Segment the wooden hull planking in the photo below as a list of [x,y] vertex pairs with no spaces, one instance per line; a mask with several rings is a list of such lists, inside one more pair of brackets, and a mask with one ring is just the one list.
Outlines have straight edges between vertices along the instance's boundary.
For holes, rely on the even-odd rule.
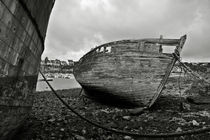
[[7,139],[7,140],[12,138],[12,133],[16,132],[18,127],[22,124],[29,114],[33,104],[33,96],[35,92],[39,69],[40,62],[42,53],[44,49],[44,41],[49,18],[52,8],[54,4],[54,0],[38,1],[40,0],[0,0],[0,121],[0,139]]
[[[154,42],[151,38],[149,43],[144,40],[135,40],[119,41],[110,43],[100,46],[83,56],[77,64],[74,69],[74,74],[76,79],[81,85],[83,87],[87,94],[98,99],[106,100],[106,97],[110,102],[110,99],[118,99],[122,102],[129,103],[135,106],[149,106],[153,98],[157,93],[157,91],[166,74],[167,70],[171,67],[174,58],[172,54],[168,54],[162,53],[162,44]],[[181,39],[179,40],[172,40],[173,44],[179,45]]]

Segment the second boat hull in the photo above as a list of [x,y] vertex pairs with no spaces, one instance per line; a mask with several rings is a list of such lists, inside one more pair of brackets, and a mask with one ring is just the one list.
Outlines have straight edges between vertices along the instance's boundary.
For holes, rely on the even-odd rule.
[[111,99],[116,99],[122,103],[127,103],[134,106],[148,106],[158,91],[160,86],[164,79],[168,69],[170,69],[174,63],[174,59],[172,54],[168,54],[162,53],[162,47],[160,44],[150,43],[146,43],[142,40],[128,40],[126,41],[120,41],[106,44],[99,47],[85,55],[80,60],[76,65],[74,69],[74,74],[76,79],[81,85],[83,87],[87,94],[102,101],[106,100],[110,103]]
[[24,121],[28,116],[32,107],[33,103],[33,97],[35,92],[39,69],[42,52],[44,51],[44,42],[49,18],[52,8],[54,4],[54,0],[47,0],[43,1],[37,0],[0,0],[0,140],[10,140],[17,128],[22,125]]

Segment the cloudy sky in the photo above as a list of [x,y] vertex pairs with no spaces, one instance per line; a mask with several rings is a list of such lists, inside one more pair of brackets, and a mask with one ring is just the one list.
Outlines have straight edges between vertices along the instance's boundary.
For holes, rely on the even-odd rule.
[[44,59],[47,55],[51,60],[56,58],[64,60],[70,59],[77,60],[90,50],[92,48],[98,45],[112,41],[124,39],[136,39],[156,37],[157,39],[161,35],[166,38],[178,38],[187,33],[188,38],[183,50],[182,55],[184,61],[210,61],[210,0],[57,0],[51,15],[45,45],[45,50],[43,56]]

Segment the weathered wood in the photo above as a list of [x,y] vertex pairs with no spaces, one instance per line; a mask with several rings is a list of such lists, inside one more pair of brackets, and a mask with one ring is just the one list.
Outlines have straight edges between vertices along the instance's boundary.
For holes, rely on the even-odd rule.
[[149,108],[153,105],[156,100],[161,93],[166,83],[168,78],[169,78],[171,72],[176,62],[176,60],[174,57],[166,72],[165,76],[161,82],[159,87],[158,88],[157,92],[154,96],[152,100],[149,105]]
[[38,74],[39,63],[41,59],[41,55],[44,49],[44,40],[46,32],[48,21],[52,7],[54,3],[54,0],[43,0],[45,1],[37,0],[0,0],[0,140],[8,139],[8,135],[20,125],[24,120],[27,116],[32,106],[33,100],[33,95],[35,91]]
[[[171,72],[177,60],[178,59],[174,57],[166,72],[164,77],[160,84],[160,85],[157,90],[157,92],[154,96],[150,104],[149,103],[149,108],[153,105],[156,100],[161,93],[166,83],[168,78],[169,78]],[[175,52],[176,54],[180,54],[181,51],[186,40],[186,35],[185,35],[181,37],[179,43],[179,44],[176,48]]]
[[94,49],[82,57],[77,64],[74,69],[74,74],[77,81],[79,82],[86,92],[86,93],[95,97],[101,98],[105,101],[105,97],[119,99],[125,102],[129,102],[136,106],[148,106],[152,105],[157,98],[161,92],[174,65],[175,61],[172,54],[165,54],[160,51],[161,43],[165,43],[180,44],[182,41],[182,39],[149,39],[145,40],[126,40],[113,42],[102,45]]

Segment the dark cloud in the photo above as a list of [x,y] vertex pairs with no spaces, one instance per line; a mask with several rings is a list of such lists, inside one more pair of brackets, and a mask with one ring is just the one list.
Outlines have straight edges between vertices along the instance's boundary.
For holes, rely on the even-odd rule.
[[184,60],[193,61],[210,61],[210,48],[209,46],[210,42],[208,33],[210,32],[210,0],[163,0],[159,1],[155,0],[102,0],[57,0],[54,8],[52,14],[49,25],[46,42],[46,49],[43,57],[48,56],[51,58],[70,59],[78,60],[78,59],[93,47],[110,41],[123,39],[134,38],[138,39],[139,38],[158,37],[162,35],[167,38],[177,38],[184,34],[188,34],[188,38],[182,54]]

